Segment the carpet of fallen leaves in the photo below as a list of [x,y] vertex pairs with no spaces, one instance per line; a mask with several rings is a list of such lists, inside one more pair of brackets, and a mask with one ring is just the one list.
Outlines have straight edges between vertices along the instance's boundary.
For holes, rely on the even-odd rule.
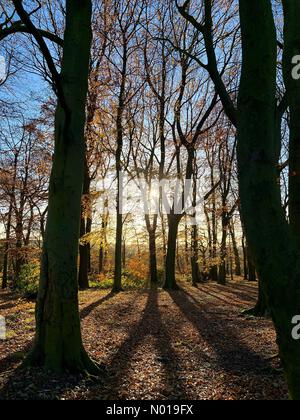
[[117,295],[95,289],[80,293],[80,305],[84,342],[89,353],[104,369],[99,379],[66,375],[58,377],[38,369],[21,370],[19,366],[30,347],[34,334],[34,304],[21,299],[15,293],[0,292],[0,315],[5,316],[7,321],[7,341],[0,341],[0,399],[43,399],[154,400],[176,400],[180,399],[211,400],[281,400],[287,398],[287,391],[280,362],[276,356],[275,334],[270,320],[240,316],[241,310],[252,306],[256,302],[257,285],[243,282],[234,282],[225,287],[214,284],[205,284],[196,289],[184,284],[181,290],[169,293],[159,290],[127,292]]

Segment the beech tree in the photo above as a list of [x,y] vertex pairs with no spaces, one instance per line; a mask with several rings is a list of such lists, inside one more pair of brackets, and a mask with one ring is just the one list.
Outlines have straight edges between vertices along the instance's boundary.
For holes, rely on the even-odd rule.
[[[276,94],[277,66],[277,37],[271,2],[269,0],[249,2],[245,0],[239,0],[242,35],[243,67],[237,108],[228,92],[218,68],[213,43],[213,35],[212,4],[211,0],[204,0],[204,25],[190,14],[187,8],[190,2],[185,2],[183,6],[178,5],[180,13],[203,34],[208,60],[207,69],[214,83],[228,117],[234,126],[238,127],[238,157],[241,212],[248,243],[262,286],[263,293],[267,296],[268,304],[277,332],[280,353],[288,380],[291,398],[300,399],[299,382],[299,342],[292,339],[291,324],[293,318],[299,311],[299,294],[297,280],[298,274],[299,256],[297,228],[297,199],[295,193],[298,180],[297,173],[298,158],[297,153],[297,125],[295,109],[297,111],[297,81],[292,79],[292,58],[298,51],[297,43],[296,20],[298,5],[292,1],[283,1],[285,20],[285,41],[284,68],[287,96],[282,99],[278,105]],[[290,156],[291,167],[290,171],[291,215],[291,225],[287,222],[285,210],[282,205],[280,186],[278,182],[278,162],[281,145],[281,120],[286,108],[286,98],[291,110],[291,133]],[[256,36],[258,27],[260,36]]]
[[[300,400],[300,358],[300,343],[292,337],[292,320],[299,312],[299,265],[300,257],[294,224],[289,225],[282,205],[280,187],[277,181],[278,136],[276,130],[276,81],[277,43],[276,30],[270,0],[255,0],[251,2],[239,0],[242,36],[243,64],[238,105],[238,156],[240,191],[242,216],[249,245],[252,252],[263,288],[268,298],[268,303],[277,333],[277,339],[281,356],[288,382],[291,398]],[[293,83],[288,73],[292,72],[291,55],[297,51],[297,39],[295,19],[300,9],[295,1],[283,1],[285,13],[285,39],[287,43],[285,55],[285,76],[288,87]],[[290,151],[293,166],[300,159],[293,154],[297,147],[294,142],[294,131],[291,132],[292,140]],[[294,102],[289,91],[289,102],[293,113]],[[292,180],[292,193],[295,184]],[[258,27],[260,36],[256,37]],[[253,219],[253,211],[257,217]],[[292,207],[297,204],[293,202]]]
[[13,0],[16,11],[27,31],[32,34],[45,58],[52,77],[53,86],[58,98],[58,102],[55,119],[55,147],[49,193],[49,210],[44,242],[40,284],[36,314],[37,327],[34,347],[26,363],[42,365],[51,370],[58,371],[67,370],[76,372],[84,371],[96,374],[99,370],[86,354],[82,343],[78,307],[77,266],[81,198],[84,175],[84,158],[85,148],[84,143],[85,115],[91,42],[92,38],[91,23],[92,5],[90,0],[66,0],[66,26],[63,44],[63,56],[61,73],[58,72],[42,33],[35,27],[21,0]]

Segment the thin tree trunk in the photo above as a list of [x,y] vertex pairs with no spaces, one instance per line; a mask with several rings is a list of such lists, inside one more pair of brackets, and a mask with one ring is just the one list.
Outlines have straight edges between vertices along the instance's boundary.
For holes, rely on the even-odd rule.
[[104,271],[105,266],[104,263],[104,249],[103,245],[100,246],[99,255],[99,274],[102,274]]
[[117,216],[116,238],[115,253],[115,272],[114,279],[113,292],[116,293],[123,291],[122,286],[122,248],[123,226],[123,219],[122,214],[119,214],[120,208],[118,203]]
[[158,278],[157,263],[156,242],[156,237],[155,232],[151,231],[150,233],[149,231],[149,246],[150,264],[149,262],[150,270],[150,281],[152,286],[154,286],[158,285]]
[[[81,210],[80,238],[82,238],[91,232],[92,225],[92,221],[90,216],[91,212],[90,193],[90,189],[91,181],[88,167],[87,158],[85,155],[85,168],[82,199]],[[79,287],[82,291],[89,288],[90,258],[90,242],[85,242],[79,245],[80,257],[79,274],[78,281]]]
[[153,224],[151,224],[150,215],[146,214],[145,217],[146,225],[148,233],[149,241],[149,266],[150,282],[151,286],[155,286],[154,287],[158,285],[158,281],[157,258],[156,235],[156,234],[158,218],[158,215],[154,215],[153,222]]
[[11,227],[12,215],[13,207],[11,202],[9,209],[6,230],[6,234],[4,250],[3,267],[2,288],[3,290],[7,288],[8,282],[8,275],[9,255],[10,241]]
[[198,239],[198,229],[196,224],[192,227],[191,238],[191,247],[192,253],[191,258],[192,278],[192,284],[197,287],[197,284],[201,282],[201,274],[199,266],[199,260]]
[[235,232],[235,228],[233,223],[231,223],[230,228],[230,234],[231,234],[233,250],[235,263],[235,275],[241,278],[242,272],[241,260],[239,250],[237,243]]
[[21,274],[22,269],[23,265],[24,267],[25,261],[23,246],[23,226],[21,218],[23,217],[18,213],[16,216],[17,221],[16,226],[15,233],[16,231],[16,250],[15,271],[15,279],[17,282]]
[[118,293],[123,291],[122,284],[122,250],[123,228],[123,218],[121,204],[121,180],[122,164],[121,160],[123,145],[123,116],[125,105],[125,95],[127,72],[127,63],[128,57],[127,40],[123,39],[123,57],[122,76],[117,113],[116,125],[117,133],[117,143],[116,160],[117,182],[118,183],[117,190],[117,201],[116,232],[115,255],[115,268],[113,290],[114,293]]
[[107,250],[107,229],[109,221],[108,200],[105,200],[103,213],[102,217],[101,234],[101,240],[99,254],[99,274],[102,274],[105,270],[105,266]]
[[126,245],[125,238],[123,239],[122,252],[122,265],[124,271],[126,267]]
[[168,235],[168,241],[166,261],[166,267],[164,289],[167,290],[177,290],[178,286],[176,280],[176,260],[177,240],[178,230],[181,217],[172,214],[168,216],[168,226],[169,230]]
[[161,219],[162,231],[163,249],[163,256],[164,266],[166,266],[167,247],[167,238],[166,227],[164,214],[163,214],[161,210]]

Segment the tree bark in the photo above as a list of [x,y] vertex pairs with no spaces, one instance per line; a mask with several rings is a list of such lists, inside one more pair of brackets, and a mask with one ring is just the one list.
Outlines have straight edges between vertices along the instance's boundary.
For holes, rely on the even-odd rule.
[[246,250],[247,260],[248,279],[249,282],[255,282],[257,281],[256,270],[251,253],[249,248],[248,246]]
[[278,136],[276,132],[276,92],[277,38],[271,2],[267,0],[240,0],[240,6],[243,58],[242,72],[238,104],[238,165],[242,218],[248,241],[268,304],[277,333],[277,339],[281,358],[287,378],[291,399],[300,400],[300,341],[292,338],[292,319],[300,313],[300,253],[286,219],[285,211],[282,207],[280,187],[278,181],[277,164]]
[[250,315],[256,317],[265,317],[269,316],[269,312],[267,303],[267,299],[260,281],[259,283],[259,293],[257,302],[255,307],[251,309],[244,311],[245,316],[246,315]]

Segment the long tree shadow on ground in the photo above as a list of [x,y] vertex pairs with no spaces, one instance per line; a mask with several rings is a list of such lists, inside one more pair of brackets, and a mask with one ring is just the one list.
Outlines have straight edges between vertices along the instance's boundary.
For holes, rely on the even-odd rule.
[[211,296],[217,300],[224,302],[227,305],[231,305],[237,307],[241,310],[241,301],[245,301],[248,305],[255,301],[258,295],[258,291],[252,290],[249,294],[239,290],[235,290],[235,285],[231,288],[227,290],[226,288],[227,286],[220,287],[220,286],[212,284],[207,285],[199,285],[198,289],[205,295]]
[[[86,381],[82,376],[68,374],[59,376],[45,372],[38,368],[26,369],[25,371],[20,364],[29,353],[34,343],[30,342],[26,346],[22,347],[19,351],[11,354],[0,360],[0,372],[9,372],[14,368],[14,370],[8,375],[8,379],[0,391],[0,400],[13,398],[14,392],[17,399],[59,399],[65,390],[75,387]],[[80,313],[81,320],[87,317],[95,310],[98,309],[101,305],[114,297],[115,293],[110,293],[86,307]],[[22,391],[27,387],[31,388],[27,393]],[[14,367],[19,364],[17,368]]]
[[238,338],[242,336],[243,325],[238,318],[229,324],[227,318],[228,315],[215,312],[211,317],[209,311],[210,307],[206,304],[196,303],[194,296],[190,295],[188,291],[181,289],[180,291],[168,292],[171,298],[186,319],[195,327],[198,332],[200,337],[208,343],[213,349],[216,355],[216,361],[210,366],[215,371],[225,372],[235,388],[235,395],[245,397],[245,389],[248,389],[250,395],[255,393],[255,387],[263,388],[263,379],[268,379],[271,384],[273,380],[279,383],[286,390],[285,382],[281,371],[273,367],[270,360],[255,351],[249,347]]
[[[66,375],[60,376],[52,375],[39,369],[32,369],[25,371],[20,368],[13,371],[5,385],[0,392],[0,399],[47,399],[60,399],[66,391],[80,388],[84,389],[84,399],[122,399],[122,395],[119,395],[130,369],[133,355],[138,348],[149,336],[155,344],[156,364],[163,373],[163,380],[159,387],[159,397],[165,399],[182,399],[186,398],[185,391],[179,384],[180,367],[174,351],[171,346],[171,338],[162,321],[158,303],[158,291],[153,289],[149,291],[146,305],[141,319],[129,330],[127,337],[110,360],[107,366],[102,366],[103,371],[99,379],[87,379],[81,376]],[[113,296],[109,295],[90,305],[80,313],[82,317],[87,316],[102,303]],[[94,344],[100,346],[101,340]]]
[[[247,330],[244,323],[230,311],[220,313],[217,307],[214,313],[214,302],[203,299],[204,291],[187,289],[165,294],[152,289],[146,294],[147,302],[142,301],[143,312],[140,318],[137,312],[134,322],[127,327],[126,323],[127,315],[141,308],[136,304],[136,298],[121,300],[119,304],[109,306],[103,313],[95,311],[92,322],[100,322],[104,315],[110,315],[116,320],[121,320],[119,326],[112,325],[112,329],[125,337],[122,343],[112,347],[111,355],[106,360],[101,377],[96,380],[78,376],[65,375],[60,377],[33,369],[26,372],[20,370],[12,371],[7,383],[0,391],[0,399],[59,399],[67,394],[71,400],[73,391],[76,399],[144,399],[149,395],[157,399],[179,399],[202,398],[202,391],[210,382],[210,377],[226,376],[221,384],[213,378],[213,384],[205,398],[213,397],[214,386],[226,389],[220,399],[228,397],[227,387],[234,389],[234,399],[240,397],[245,400],[248,392],[251,398],[257,390],[255,399],[260,399],[264,394],[264,383],[268,383],[267,387],[276,382],[284,389],[284,384],[281,373],[275,371],[271,364],[256,348],[250,348],[244,334]],[[110,294],[93,303],[80,313],[85,318],[102,303],[112,298]],[[185,377],[190,375],[194,378],[200,377],[203,385],[195,385],[190,383],[188,389]],[[129,388],[135,385],[134,380],[141,375],[140,384],[142,388],[140,394],[135,390],[132,395]],[[146,381],[150,370],[150,375],[157,374],[155,389]],[[186,330],[188,343],[179,352],[175,342],[185,340]],[[100,333],[96,338],[95,346],[101,346],[102,337]],[[272,398],[272,390],[267,393],[267,399]],[[206,347],[211,349],[207,354]],[[146,348],[147,354],[142,354]],[[123,311],[126,307],[125,318]]]
[[116,296],[116,294],[112,292],[109,293],[109,294],[94,302],[88,306],[83,309],[80,314],[81,318],[83,319],[90,315],[92,311],[99,307],[100,306],[104,303],[110,300]]
[[15,352],[0,360],[0,373],[6,371],[10,370],[12,368],[18,363],[23,360],[26,355],[30,350],[32,346],[32,343],[30,343],[20,349],[19,351]]
[[[158,300],[159,294],[157,289],[153,288],[148,293],[147,303],[145,307],[143,315],[139,322],[131,328],[126,339],[111,360],[107,369],[107,374],[103,385],[106,391],[105,397],[109,399],[117,398],[123,398],[119,393],[130,369],[130,365],[132,361],[132,357],[140,345],[149,337],[154,339],[157,353],[156,361],[164,373],[164,382],[161,386],[160,392],[160,398],[173,399],[182,399],[186,398],[185,391],[181,386],[179,379],[180,373],[180,367],[174,351],[171,345],[171,338],[162,320],[159,308]],[[89,397],[97,397],[97,391],[93,391]]]
[[[238,329],[235,331],[229,327],[224,318],[219,313],[215,313],[213,316],[209,316],[206,312],[207,305],[204,305],[202,308],[194,303],[188,293],[183,289],[177,292],[169,292],[170,296],[187,320],[189,320],[198,331],[201,338],[213,347],[217,355],[218,365],[215,367],[237,374],[250,370],[256,372],[266,368],[267,366],[266,360],[260,355],[254,352],[239,340],[238,335]],[[245,361],[241,366],[241,360]],[[224,336],[224,340],[219,338]]]

